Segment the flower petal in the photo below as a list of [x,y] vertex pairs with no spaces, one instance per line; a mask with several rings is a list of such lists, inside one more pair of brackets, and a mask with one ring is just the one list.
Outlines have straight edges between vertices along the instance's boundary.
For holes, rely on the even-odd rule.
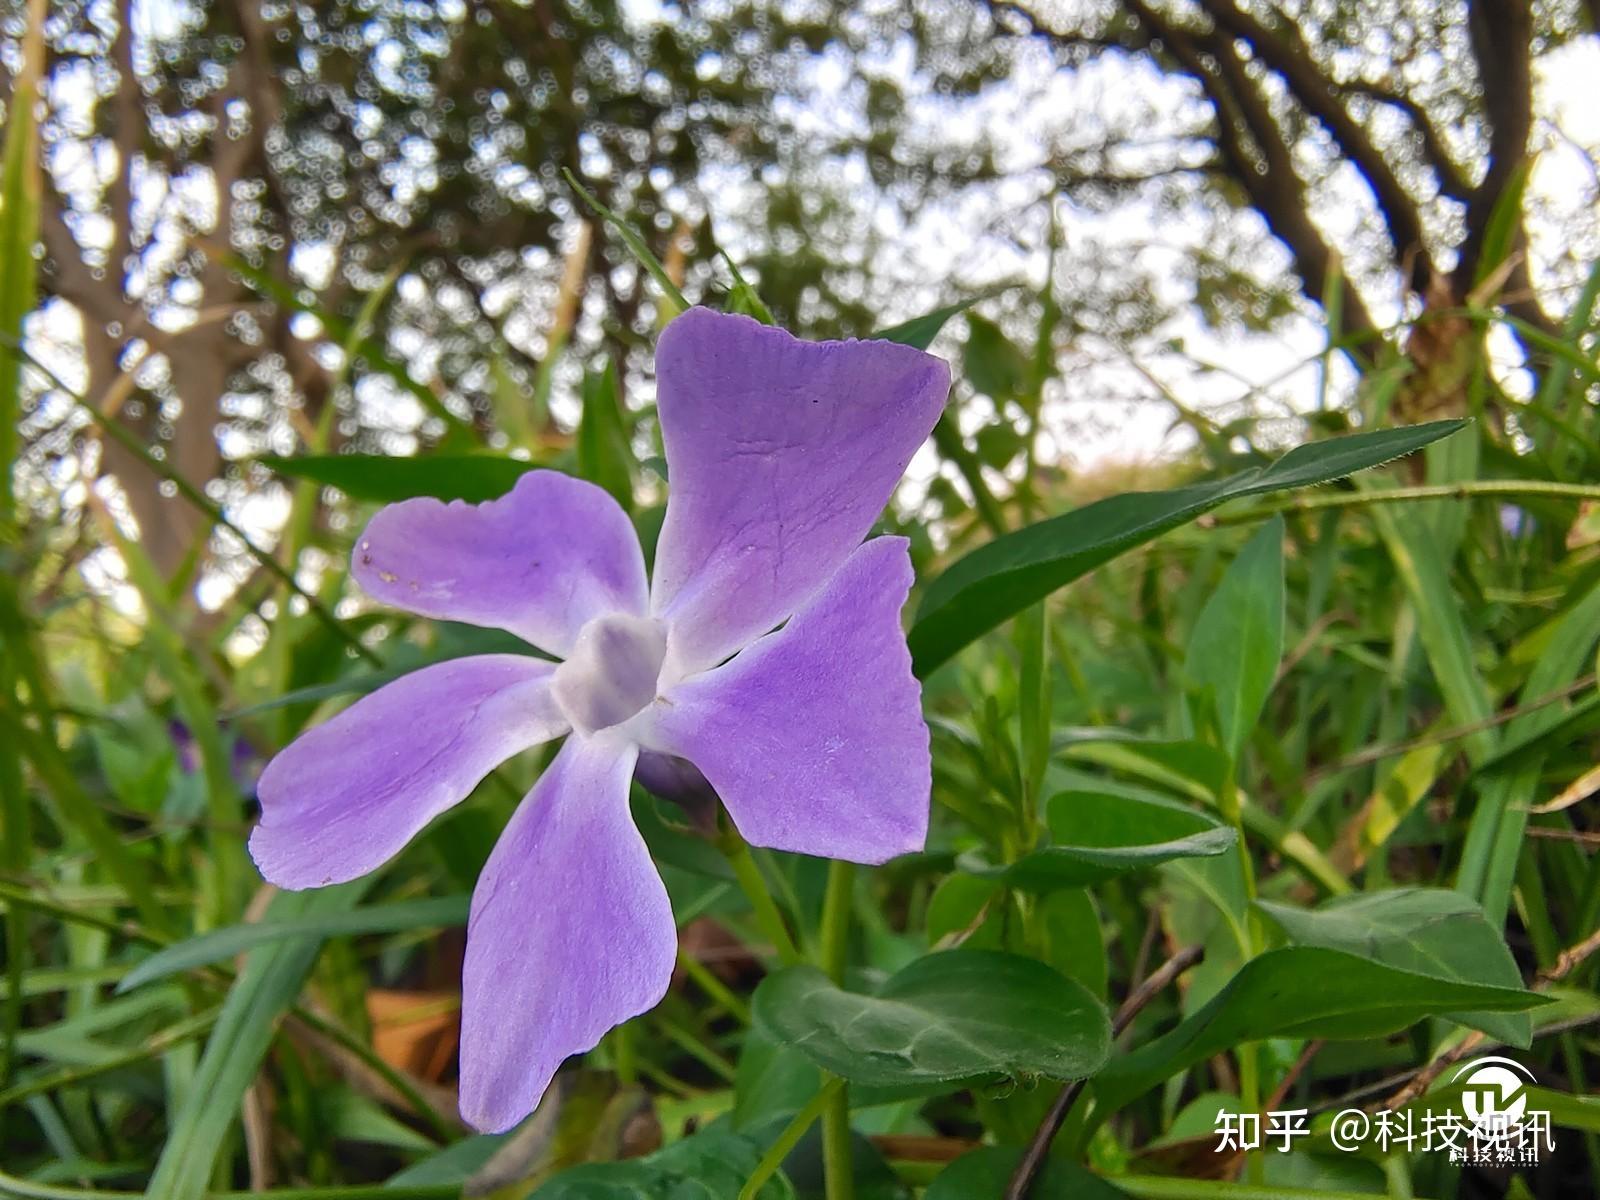
[[653,613],[672,622],[669,660],[679,678],[712,665],[776,626],[834,573],[878,517],[913,454],[932,430],[949,391],[948,365],[911,347],[880,341],[806,343],[749,318],[694,308],[677,318],[662,334],[656,354],[659,416],[670,477],[669,503],[655,562]]
[[666,993],[676,956],[676,929],[667,893],[628,811],[629,783],[638,750],[617,738],[572,736],[513,816],[483,871],[473,897],[464,969],[460,1091],[462,1115],[476,1128],[490,1133],[508,1129],[535,1107],[564,1058],[591,1049],[608,1029],[655,1006]]
[[365,591],[383,603],[425,616],[508,630],[550,653],[564,658],[581,627],[591,618],[615,611],[644,616],[648,600],[643,554],[629,518],[604,488],[555,472],[542,470],[525,473],[508,495],[477,505],[418,497],[379,510],[356,545],[352,572]]
[[927,831],[931,783],[929,737],[899,615],[913,577],[905,538],[875,538],[857,549],[823,591],[781,629],[757,641],[730,662],[670,689],[652,710],[640,734],[648,748],[689,759],[713,785],[742,835],[754,845],[873,864],[923,847]]
[[504,654],[462,658],[425,667],[388,684],[295,740],[268,764],[257,787],[263,814],[250,839],[250,851],[265,878],[283,888],[298,889],[342,882],[364,875],[392,857],[434,817],[462,800],[498,764],[527,747],[559,735],[566,729],[547,688],[555,665],[528,656]]

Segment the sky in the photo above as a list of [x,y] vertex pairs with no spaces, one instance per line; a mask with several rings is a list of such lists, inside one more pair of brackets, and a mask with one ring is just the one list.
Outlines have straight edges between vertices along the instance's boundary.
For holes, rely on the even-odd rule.
[[[1085,337],[1064,360],[1065,377],[1049,387],[1042,458],[1074,471],[1163,461],[1189,444],[1161,390],[1220,420],[1263,403],[1287,413],[1309,411],[1323,396],[1320,314],[1307,307],[1269,334],[1218,331],[1202,321],[1169,265],[1198,249],[1213,227],[1199,212],[1171,214],[1139,200],[1098,212],[1055,201],[1062,238],[1058,274],[1116,252],[1142,264],[1178,312],[1139,362]],[[989,89],[981,102],[955,110],[930,95],[913,108],[912,136],[959,145],[992,139],[1013,176],[993,195],[959,197],[924,208],[908,220],[885,204],[871,216],[877,253],[907,285],[888,296],[882,324],[889,325],[945,300],[937,281],[967,295],[1004,282],[1042,286],[1048,268],[1046,198],[1053,189],[1045,161],[1049,149],[1092,112],[1158,125],[1197,102],[1186,88],[1141,60],[1108,55],[1071,72],[1058,67],[1042,49],[1022,58],[1013,77]],[[1591,245],[1572,247],[1568,233],[1600,204],[1592,154],[1600,144],[1600,108],[1592,100],[1592,81],[1600,75],[1600,39],[1589,35],[1541,57],[1537,64],[1538,159],[1529,184],[1532,263],[1537,282],[1557,291],[1572,284],[1564,253],[1592,261],[1600,251],[1600,230],[1590,218]],[[865,136],[858,104],[844,92],[852,71],[839,51],[817,61],[803,91],[788,100],[787,117],[804,130]],[[739,214],[755,210],[760,187],[733,171],[710,164],[699,189],[712,205],[719,235],[735,258],[751,244]],[[30,329],[44,356],[70,383],[80,380],[75,313],[59,303],[43,311]],[[229,514],[261,544],[271,544],[287,510],[281,489],[236,500]],[[1335,232],[1364,205],[1364,185],[1350,172],[1321,191],[1317,217]],[[80,149],[52,164],[62,185],[89,191],[115,164]],[[897,78],[915,94],[913,47],[902,40],[869,57],[868,69]],[[204,177],[173,184],[172,195],[202,228],[215,206]],[[1254,269],[1267,278],[1287,268],[1288,255],[1248,213],[1240,217],[1264,251]],[[168,0],[146,0],[136,6],[138,28],[148,36],[172,29],[179,7]],[[87,78],[67,81],[56,96],[60,114],[85,120],[91,95]],[[1512,339],[1496,337],[1497,367],[1513,391],[1523,390]],[[1400,318],[1402,297],[1368,292],[1368,302],[1380,322]],[[1355,375],[1336,361],[1327,387],[1335,401],[1349,393]],[[377,389],[368,403],[397,406],[394,423],[404,427],[412,402]],[[149,211],[164,198],[162,182],[151,177],[138,189],[136,203]],[[629,0],[633,20],[648,24],[663,17],[651,0]],[[866,193],[865,168],[848,160],[842,165],[842,183]],[[960,356],[960,324],[956,322],[933,349],[953,358]],[[937,462],[928,450],[912,465],[913,484],[925,484]],[[203,588],[207,604],[219,603],[233,588],[219,576]],[[296,266],[310,277],[324,269],[314,248],[299,255]],[[970,428],[988,419],[982,404],[965,413]],[[1140,150],[1125,151],[1121,167],[1141,166]],[[1160,350],[1162,339],[1183,346],[1180,354]],[[576,405],[566,396],[556,412],[571,413]],[[102,236],[91,221],[84,231],[92,241]]]

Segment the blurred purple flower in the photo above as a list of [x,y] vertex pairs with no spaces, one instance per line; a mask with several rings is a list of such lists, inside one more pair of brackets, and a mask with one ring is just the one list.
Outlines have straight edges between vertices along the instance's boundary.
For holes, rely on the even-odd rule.
[[564,662],[501,653],[439,663],[391,683],[300,738],[270,762],[258,787],[264,815],[249,844],[264,877],[288,889],[339,883],[374,870],[510,755],[570,732],[570,737],[507,825],[473,894],[463,984],[461,1112],[478,1129],[503,1131],[533,1109],[565,1056],[591,1049],[608,1029],[653,1007],[665,994],[675,961],[676,929],[667,894],[628,811],[629,784],[638,764],[691,763],[715,789],[743,837],[762,847],[874,863],[924,846],[930,789],[928,734],[899,616],[913,577],[904,538],[862,540],[941,411],[950,384],[946,364],[919,351],[887,342],[806,343],[747,318],[691,309],[662,333],[657,354],[658,407],[672,490],[651,582],[629,518],[603,489],[551,471],[529,472],[506,497],[476,506],[417,498],[380,510],[356,545],[353,574],[374,598],[421,615],[507,629]]
[[[174,717],[167,721],[168,731],[176,752],[178,769],[185,775],[199,774],[203,766],[197,741],[190,726],[180,718]],[[230,747],[230,772],[234,781],[246,792],[253,791],[258,761],[250,745],[242,738],[233,738]]]

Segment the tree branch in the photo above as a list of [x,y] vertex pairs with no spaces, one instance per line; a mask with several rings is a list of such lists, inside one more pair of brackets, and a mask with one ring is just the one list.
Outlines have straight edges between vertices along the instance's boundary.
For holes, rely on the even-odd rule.
[[[1533,123],[1531,52],[1533,21],[1529,0],[1470,0],[1468,32],[1483,94],[1483,111],[1490,128],[1488,168],[1468,201],[1467,228],[1453,282],[1456,295],[1465,296],[1488,270],[1500,264],[1482,262],[1493,212],[1528,157],[1528,145]],[[1525,266],[1525,255],[1513,264],[1505,283],[1507,310],[1556,337],[1561,331],[1539,305]],[[1507,254],[1525,248],[1526,240],[1520,211]]]
[[1437,176],[1442,194],[1463,203],[1469,199],[1473,188],[1471,181],[1445,143],[1442,136],[1422,105],[1400,91],[1375,83],[1360,81],[1343,85],[1347,94],[1365,96],[1371,100],[1398,109],[1406,116],[1420,137],[1424,156]]
[[1202,0],[1202,7],[1218,28],[1245,42],[1259,60],[1280,76],[1297,102],[1326,129],[1344,155],[1369,182],[1393,244],[1393,261],[1398,264],[1410,263],[1411,287],[1419,292],[1433,273],[1433,264],[1426,245],[1422,220],[1416,203],[1399,180],[1385,155],[1374,145],[1367,130],[1346,110],[1336,83],[1324,74],[1293,24],[1273,30],[1237,6],[1233,0]]
[[[1295,170],[1292,154],[1258,89],[1246,72],[1228,36],[1216,29],[1204,34],[1180,27],[1142,0],[1128,0],[1128,9],[1173,58],[1200,83],[1215,110],[1218,148],[1231,177],[1239,184],[1272,233],[1290,250],[1307,296],[1322,305],[1335,267],[1335,254],[1310,217],[1304,182]],[[1366,335],[1349,352],[1363,365],[1371,362],[1378,329],[1358,292],[1346,287],[1343,298],[1344,331]]]
[[[1065,1085],[1035,1134],[1013,1173],[1004,1196],[1006,1200],[1025,1200],[1048,1154],[1051,1145],[1074,1101],[1083,1088],[1085,1080],[1072,1080]],[[1117,1012],[1112,1023],[1112,1039],[1119,1037],[1146,1006],[1181,974],[1204,959],[1204,947],[1198,944],[1185,947],[1132,990]]]

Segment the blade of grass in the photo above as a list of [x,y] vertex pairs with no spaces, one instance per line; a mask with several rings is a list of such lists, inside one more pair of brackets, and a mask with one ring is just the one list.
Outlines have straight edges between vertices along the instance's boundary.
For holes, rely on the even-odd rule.
[[622,239],[630,252],[661,289],[668,303],[675,306],[677,313],[685,310],[691,306],[664,268],[632,226],[598,200],[588,189],[583,186],[570,169],[564,169],[563,174],[569,184],[582,200],[609,224]]
[[[35,306],[37,282],[33,247],[38,233],[41,190],[38,168],[38,135],[34,110],[44,59],[43,26],[47,8],[45,0],[30,0],[21,45],[21,61],[8,102],[4,149],[0,164],[0,333],[21,342],[26,317]],[[0,345],[0,553],[9,558],[18,542],[13,471],[18,451],[23,356],[8,344]],[[0,840],[0,861],[12,872],[26,871],[31,843],[31,812],[17,755],[0,753],[0,818],[5,828]],[[26,968],[28,939],[25,912],[10,909],[5,920],[6,972],[9,988],[0,1023],[0,1086],[12,1076],[14,1039],[23,1019],[22,975]],[[8,564],[0,563],[0,615],[5,616],[5,645],[0,647],[0,693],[14,695],[20,674],[16,650],[28,636],[21,612],[16,579]],[[35,705],[45,699],[35,694]]]
[[173,944],[147,957],[125,975],[116,988],[120,994],[185,971],[223,961],[258,946],[277,940],[313,935],[320,938],[342,935],[400,932],[423,928],[465,925],[470,897],[450,896],[385,904],[298,918],[243,923],[216,930]]
[[[216,1162],[245,1093],[255,1077],[275,1035],[277,1023],[298,996],[322,947],[321,937],[305,936],[261,947],[251,953],[223,1005],[182,1108],[173,1118],[166,1142],[145,1194],[148,1200],[203,1200],[212,1178]],[[367,880],[315,891],[277,894],[267,910],[273,919],[306,918],[343,912],[357,902]]]

